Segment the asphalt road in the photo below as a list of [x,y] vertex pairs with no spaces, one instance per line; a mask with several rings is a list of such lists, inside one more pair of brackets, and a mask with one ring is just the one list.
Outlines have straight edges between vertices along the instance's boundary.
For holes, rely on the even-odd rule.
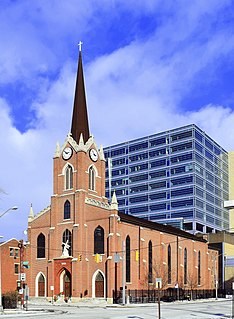
[[[158,311],[157,304],[149,305],[133,305],[121,307],[110,307],[92,306],[88,307],[69,305],[60,306],[54,305],[49,305],[30,305],[28,312],[1,315],[0,318],[20,318],[37,319],[35,318],[48,319],[52,318],[61,319],[149,319],[158,318]],[[218,319],[231,318],[232,308],[232,304],[231,300],[224,300],[214,301],[204,302],[199,301],[195,302],[185,302],[165,303],[161,303],[161,319],[185,319],[189,318],[198,319],[202,318],[211,319],[220,318]]]

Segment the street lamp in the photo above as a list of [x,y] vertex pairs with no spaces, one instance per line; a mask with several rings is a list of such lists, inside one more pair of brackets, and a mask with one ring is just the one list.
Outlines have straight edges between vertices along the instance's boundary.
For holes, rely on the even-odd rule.
[[[1,248],[0,250],[0,312],[2,312],[2,281],[1,270],[2,272],[1,265],[2,260],[1,255]],[[14,206],[8,209],[4,212],[0,214],[0,218],[10,211],[15,210],[19,209],[18,208],[17,206]],[[4,236],[0,236],[1,239]]]
[[6,214],[8,212],[12,210],[16,210],[19,208],[16,206],[14,206],[8,209],[4,212],[1,214],[0,213],[0,218]]

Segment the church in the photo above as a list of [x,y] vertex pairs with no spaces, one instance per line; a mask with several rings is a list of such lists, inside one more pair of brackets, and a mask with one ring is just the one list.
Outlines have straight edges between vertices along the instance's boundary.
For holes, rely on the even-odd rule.
[[85,299],[102,298],[113,303],[113,295],[124,288],[137,290],[155,287],[156,277],[160,282],[161,289],[165,289],[177,287],[189,289],[191,285],[197,289],[214,289],[218,267],[215,261],[218,252],[208,248],[208,243],[204,239],[178,229],[124,214],[118,211],[118,202],[114,191],[110,203],[105,196],[105,161],[103,148],[96,145],[94,137],[90,135],[81,50],[79,56],[71,128],[62,147],[57,144],[53,160],[53,192],[49,206],[34,216],[32,206],[28,217],[28,246],[26,250],[26,258],[29,262],[31,268],[25,270],[30,296],[77,301]]

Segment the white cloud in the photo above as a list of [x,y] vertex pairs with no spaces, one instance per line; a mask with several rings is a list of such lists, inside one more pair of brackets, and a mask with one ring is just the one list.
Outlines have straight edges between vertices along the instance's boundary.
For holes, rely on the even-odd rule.
[[[211,82],[222,57],[233,59],[233,37],[231,29],[223,27],[212,34],[209,30],[209,22],[215,21],[215,15],[229,2],[214,1],[212,7],[206,1],[195,1],[185,6],[183,1],[176,2],[177,11],[168,4],[162,8],[162,2],[146,1],[91,2],[74,9],[73,2],[61,2],[54,12],[52,5],[56,2],[44,2],[43,6],[37,4],[33,8],[34,16],[29,14],[25,22],[22,18],[32,4],[26,0],[23,7],[15,6],[13,11],[7,9],[0,14],[1,24],[4,28],[5,46],[0,45],[0,81],[5,83],[25,78],[28,85],[35,85],[41,72],[46,79],[38,83],[38,95],[34,98],[30,107],[35,110],[36,118],[32,119],[31,128],[24,133],[20,133],[12,124],[11,111],[13,106],[3,99],[0,99],[0,142],[1,156],[0,160],[1,174],[0,186],[8,195],[1,194],[0,212],[14,205],[19,205],[19,211],[4,216],[1,220],[3,235],[20,238],[27,223],[27,217],[31,202],[36,213],[49,204],[52,191],[52,159],[57,139],[61,145],[70,129],[77,61],[71,61],[67,52],[67,41],[76,43],[78,35],[85,35],[101,23],[99,16],[103,17],[101,9],[103,3],[108,4],[103,9],[105,14],[111,14],[112,5],[121,4],[121,10],[128,10],[135,5],[135,15],[141,15],[141,9],[145,13],[163,11],[165,15],[159,16],[163,21],[156,21],[153,32],[143,39],[137,35],[129,44],[97,58],[84,65],[90,123],[90,128],[98,144],[109,145],[184,125],[195,123],[227,149],[232,149],[234,145],[233,111],[223,105],[213,105],[212,96],[208,106],[200,105],[200,109],[186,112],[180,108],[180,102],[189,91],[191,95],[193,88],[198,82],[206,81]],[[47,76],[48,69],[52,74],[54,69],[59,70],[57,78],[51,78]],[[75,32],[78,20],[81,29]],[[13,30],[15,25],[20,25],[15,34]],[[201,73],[206,75],[206,79],[201,78]],[[202,23],[207,20],[207,24],[204,28]],[[11,17],[11,25],[7,21]]]

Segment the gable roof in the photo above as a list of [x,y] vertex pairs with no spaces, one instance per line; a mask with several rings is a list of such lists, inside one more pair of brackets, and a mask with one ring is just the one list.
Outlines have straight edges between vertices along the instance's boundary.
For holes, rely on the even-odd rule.
[[121,221],[124,222],[134,225],[155,230],[169,234],[182,237],[196,241],[204,242],[204,243],[208,242],[204,239],[197,236],[169,225],[165,225],[150,221],[140,218],[130,215],[125,214],[120,212],[118,212]]

